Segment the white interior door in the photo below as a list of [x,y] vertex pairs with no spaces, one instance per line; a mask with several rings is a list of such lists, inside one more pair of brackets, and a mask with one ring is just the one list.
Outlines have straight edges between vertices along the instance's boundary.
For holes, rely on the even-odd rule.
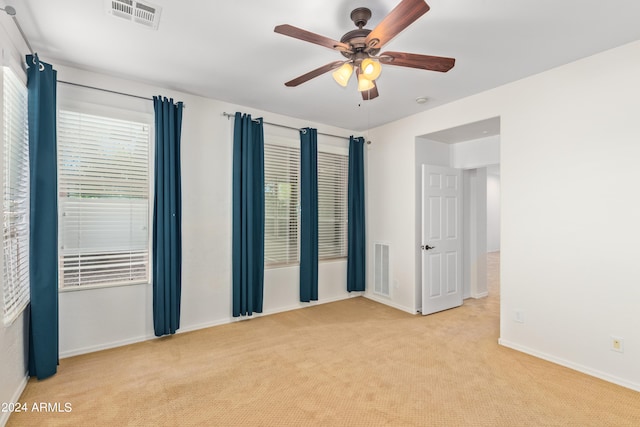
[[422,256],[422,314],[425,315],[452,308],[462,305],[463,298],[462,279],[462,174],[460,170],[446,167],[427,165],[422,165],[422,242],[421,246]]

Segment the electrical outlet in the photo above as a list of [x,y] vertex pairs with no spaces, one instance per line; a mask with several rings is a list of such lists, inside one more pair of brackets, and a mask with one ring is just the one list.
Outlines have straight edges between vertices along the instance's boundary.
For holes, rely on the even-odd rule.
[[524,317],[524,312],[521,310],[514,310],[514,321],[519,323],[523,323],[525,322]]
[[612,336],[611,337],[611,350],[614,351],[622,353],[624,352],[624,339],[620,337]]

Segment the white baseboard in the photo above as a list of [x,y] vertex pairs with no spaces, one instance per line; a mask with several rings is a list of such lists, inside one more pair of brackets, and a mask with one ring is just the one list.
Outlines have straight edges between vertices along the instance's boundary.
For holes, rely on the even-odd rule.
[[235,318],[231,318],[228,323],[238,321],[248,320],[254,318],[291,311],[293,310],[302,309],[315,306],[344,300],[361,296],[365,296],[363,292],[352,292],[345,296],[340,296],[332,298],[324,299],[320,301],[313,301],[306,303],[301,302],[295,305],[288,306],[282,307],[276,309],[268,310],[263,311],[263,313],[255,313],[251,316],[242,316]]
[[374,301],[391,307],[414,315],[418,313],[415,309],[411,309],[407,307],[397,304],[390,300],[383,297],[380,297],[374,294],[365,294],[364,296],[369,299]]
[[480,293],[476,294],[472,294],[471,297],[471,298],[478,299],[486,297],[489,295],[488,291],[487,291]]
[[497,341],[501,345],[551,362],[574,370],[603,380],[636,391],[640,392],[640,384],[632,382],[626,380],[576,363],[523,346],[501,338]]
[[[225,318],[210,322],[180,328],[176,333],[184,333],[232,323],[237,321],[241,321],[279,313],[338,301],[350,298],[361,296],[362,293],[352,293],[346,296],[341,296],[308,303],[299,303],[299,305],[294,305],[266,311],[262,313],[254,313],[252,316],[232,317]],[[158,338],[154,335],[146,335],[107,343],[61,352],[59,356],[61,359],[119,347],[155,339]]]
[[119,347],[145,341],[156,338],[156,337],[152,335],[146,336],[141,336],[113,342],[105,343],[93,346],[85,347],[71,350],[59,353],[59,357],[62,359],[79,355],[105,350]]
[[[29,378],[28,372],[25,372],[24,378],[22,380],[15,391],[12,397],[11,402],[19,402],[22,394],[27,385]],[[4,427],[8,421],[10,416],[10,412],[0,412],[0,427]]]

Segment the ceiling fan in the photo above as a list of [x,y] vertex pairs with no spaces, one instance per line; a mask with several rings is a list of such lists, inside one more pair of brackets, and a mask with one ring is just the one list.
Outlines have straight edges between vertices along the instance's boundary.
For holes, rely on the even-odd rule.
[[285,83],[289,87],[295,87],[334,69],[333,77],[340,85],[346,86],[355,68],[358,81],[358,88],[364,100],[374,99],[379,95],[376,81],[381,71],[381,64],[408,67],[442,72],[446,72],[454,66],[455,59],[451,58],[390,51],[379,53],[380,49],[394,37],[427,12],[430,8],[424,0],[403,0],[372,30],[364,28],[371,16],[371,11],[367,8],[357,8],[349,15],[358,29],[348,32],[338,41],[289,25],[279,25],[274,28],[274,32],[323,46],[340,52],[348,59],[329,63]]

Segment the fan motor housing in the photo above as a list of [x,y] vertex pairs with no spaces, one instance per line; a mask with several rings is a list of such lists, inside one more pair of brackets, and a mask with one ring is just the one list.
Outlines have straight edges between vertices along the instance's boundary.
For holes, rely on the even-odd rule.
[[[340,41],[343,43],[349,44],[352,48],[353,52],[357,53],[359,52],[363,52],[366,47],[366,38],[371,31],[372,30],[362,28],[360,29],[352,30],[343,35]],[[354,54],[347,52],[341,52],[343,56],[351,59]],[[379,49],[370,49],[368,53],[374,56],[379,52]]]
[[[362,54],[367,46],[366,45],[366,38],[372,30],[363,28],[371,17],[372,16],[371,9],[363,7],[352,10],[350,17],[358,29],[350,31],[343,35],[340,41],[343,43],[350,45],[354,53],[341,52],[344,57],[354,60],[361,60]],[[370,49],[367,56],[371,55],[375,56],[379,51],[379,49]]]

